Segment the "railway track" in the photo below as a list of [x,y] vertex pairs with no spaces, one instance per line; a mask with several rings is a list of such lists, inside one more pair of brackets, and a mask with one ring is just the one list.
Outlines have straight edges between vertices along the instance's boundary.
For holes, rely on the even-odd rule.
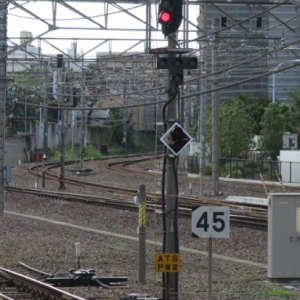
[[[143,175],[152,176],[156,176],[155,172],[149,172],[149,170],[145,171],[143,170],[134,169],[130,168],[131,165],[141,162],[152,159],[152,160],[162,157],[160,156],[156,156],[158,157],[154,157],[142,160],[142,159],[138,160],[122,161],[110,162],[107,164],[107,168],[113,171],[125,172],[143,174]],[[262,187],[263,183],[259,183],[255,182],[254,180],[252,181],[242,181],[236,180],[235,183],[237,185],[242,185],[255,186]],[[274,186],[274,184],[277,184],[281,186],[281,182],[264,182],[265,186],[269,188],[270,188]],[[294,190],[300,190],[300,185],[298,186],[294,185],[290,187],[289,185],[285,186],[285,190],[293,189]],[[188,177],[190,181],[199,181],[199,178],[192,177]],[[203,179],[206,180],[211,180],[209,179]],[[162,162],[161,165],[163,164]]]
[[[7,192],[31,194],[41,197],[61,200],[65,201],[81,203],[86,205],[103,206],[112,208],[123,209],[134,211],[138,211],[138,207],[133,202],[134,199],[120,195],[116,195],[116,197],[112,197],[111,195],[96,195],[82,194],[66,192],[50,191],[31,188],[10,187],[6,187]],[[231,213],[231,225],[244,226],[266,230],[267,226],[267,215],[266,211],[260,210],[251,211],[249,208],[246,209],[238,205],[226,205],[230,207]],[[190,218],[191,216],[192,208],[196,205],[186,204],[183,200],[183,204],[179,203],[178,213],[179,211],[179,217]],[[147,211],[154,213],[162,213],[161,208],[161,204],[157,202],[153,202],[153,199],[147,197],[146,203]],[[207,205],[207,203],[200,202],[198,201],[196,206]],[[216,205],[212,200],[211,204]],[[223,202],[222,205],[225,205]]]
[[52,300],[85,300],[85,299],[69,293],[33,278],[29,277],[8,269],[0,267],[0,299],[9,300],[32,299],[47,300],[51,299]]
[[[191,209],[198,206],[203,205],[208,205],[229,206],[233,209],[265,213],[267,209],[263,206],[249,204],[239,205],[233,202],[225,202],[216,200],[209,197],[200,197],[202,198],[182,196],[182,194],[179,198],[179,202],[180,206]],[[104,185],[99,183],[95,183],[67,177],[65,177],[65,182],[69,184],[80,186],[84,186],[106,192],[111,193],[126,195],[133,197],[138,193],[137,189],[132,189],[108,185]],[[153,159],[153,157],[149,158],[140,158],[129,162],[119,161],[110,163],[107,165],[109,169],[113,166],[120,166],[121,170],[126,165],[132,164]],[[57,164],[51,164],[47,169],[46,175],[48,179],[59,181],[57,174],[51,172],[61,166],[56,163]],[[161,204],[161,195],[157,193],[147,192],[146,199],[149,203]],[[33,166],[30,170],[30,172],[33,176],[37,174],[36,170],[37,166]],[[149,173],[130,170],[128,171],[136,173],[148,174]],[[37,172],[40,174],[42,172]]]
[[[75,201],[87,204],[94,205],[108,206],[121,209],[137,210],[137,208],[133,203],[133,197],[139,192],[135,189],[132,189],[114,186],[110,186],[72,178],[65,177],[65,183],[80,186],[88,187],[102,193],[104,192],[109,194],[109,196],[94,196],[84,195],[62,192],[51,192],[43,190],[29,189],[13,190],[16,192],[33,193],[45,197],[57,198],[68,201]],[[206,205],[223,206],[229,206],[231,213],[231,224],[239,226],[244,226],[266,230],[267,226],[267,211],[266,207],[256,206],[249,204],[240,205],[235,203],[220,201],[207,197],[196,198],[196,197],[179,196],[179,217],[190,217],[193,208]],[[115,171],[122,169],[125,172],[129,171],[136,173],[149,174],[143,171],[127,169],[127,166],[141,162],[156,159],[157,157],[152,156],[148,157],[131,157],[129,161],[123,159],[108,163],[106,167]],[[161,212],[161,195],[156,193],[147,192],[146,199],[148,211],[157,212]],[[57,163],[52,163],[47,165],[46,179],[59,181],[58,175],[53,171],[61,165]],[[41,166],[33,166],[29,172],[33,175],[42,174],[40,170]],[[76,162],[68,161],[65,165],[70,165]],[[111,195],[115,195],[114,199]],[[10,191],[13,192],[12,188]]]

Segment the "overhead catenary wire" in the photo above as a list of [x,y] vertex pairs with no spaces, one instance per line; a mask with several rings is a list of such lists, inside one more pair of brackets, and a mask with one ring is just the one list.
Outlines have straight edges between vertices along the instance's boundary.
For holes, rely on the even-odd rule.
[[[266,77],[267,76],[278,73],[300,66],[300,62],[295,62],[294,64],[281,68],[276,69],[278,70],[273,70],[265,73],[242,80],[228,84],[219,86],[218,88],[206,90],[189,94],[190,95],[181,96],[182,99],[187,99],[195,96],[207,94],[212,92],[229,88],[237,86],[247,82],[249,82]],[[160,101],[152,101],[147,103],[131,104],[125,106],[129,108],[143,106],[154,105],[160,103],[165,103],[165,99]],[[89,108],[89,110],[99,110],[117,108],[124,108],[124,106],[117,105],[115,106],[109,106],[97,107]],[[74,107],[66,106],[60,106],[60,109],[65,110],[87,110],[87,108]],[[56,109],[58,109],[58,107],[49,106],[33,104],[28,104],[27,102],[27,105],[38,107]],[[25,104],[24,102],[19,102],[17,103],[26,105]],[[28,88],[29,91],[34,92],[36,90],[29,90]],[[42,95],[45,92],[41,92]],[[66,95],[61,95],[64,96]]]
[[[127,107],[132,107],[145,106],[144,104],[140,103],[137,105],[134,104],[135,100],[133,99],[131,99],[131,103],[134,103]],[[141,95],[142,97],[141,93],[143,93],[143,91],[139,91],[138,94],[135,90],[133,93],[132,91],[131,95]],[[190,79],[195,81],[202,77],[196,77],[198,78]],[[107,109],[111,108],[115,107],[112,104],[112,106],[107,106]],[[130,94],[126,93],[121,94],[126,96]],[[109,95],[111,97],[113,97],[116,95],[106,94]],[[211,76],[214,74],[208,74],[205,76]],[[148,94],[148,90],[150,93],[150,91],[148,88],[146,91]],[[222,74],[221,72],[227,72],[222,70],[223,71],[220,71],[220,74]],[[89,97],[93,97],[96,95],[92,95]],[[150,105],[154,104],[150,102],[149,105]],[[232,50],[235,51],[239,49],[237,49]],[[184,82],[187,83],[189,83],[189,81]],[[120,93],[117,95],[116,96],[121,95]],[[162,104],[165,101],[161,101]],[[115,106],[117,108],[119,107],[117,106]],[[88,97],[85,98],[88,99]],[[190,95],[185,95],[188,96]],[[193,97],[195,96],[190,96]],[[247,20],[246,18],[245,20]],[[243,19],[242,21],[244,21]],[[224,70],[226,70],[225,68]],[[70,109],[72,109],[71,107]],[[99,109],[101,109],[100,107]],[[235,24],[236,26],[236,23]]]
[[[281,3],[280,3],[268,9],[261,12],[259,13],[262,13],[266,11],[271,10],[277,7],[278,6],[283,5],[285,2]],[[257,15],[256,13],[256,15],[249,17],[251,18],[247,18],[245,19],[240,21],[240,22],[244,22],[251,19],[256,17]],[[235,23],[231,26],[233,26],[239,24],[239,22]],[[93,17],[92,15],[90,18]]]
[[[133,104],[128,106],[128,107],[132,107],[145,106],[144,102],[139,104],[141,105],[137,105]],[[188,99],[195,96],[195,94],[191,94],[187,95],[184,95],[187,97],[183,97],[187,99]],[[192,78],[190,82],[192,82],[197,80],[203,77],[199,77],[195,78]],[[236,48],[231,51],[238,51],[241,49],[239,48]],[[220,73],[218,74],[222,74],[226,69],[219,71]],[[96,109],[103,109],[103,107],[99,108],[91,108],[91,110]],[[212,76],[214,74],[207,74],[206,77]],[[238,83],[243,81],[240,81],[232,84],[240,85]],[[112,106],[108,106],[107,109],[110,108],[115,108]],[[129,95],[131,94],[125,93],[121,94],[124,95]],[[229,87],[223,86],[224,90]],[[268,51],[269,53],[264,55],[269,55],[272,53]],[[226,60],[226,63],[231,61],[233,60]],[[255,80],[253,76],[251,78],[247,78],[250,79]],[[141,91],[139,91],[138,94],[138,95],[143,92]],[[275,74],[275,72],[272,72],[274,73],[270,73],[270,75]],[[69,109],[76,110],[76,108],[75,108],[71,108]],[[238,25],[238,23],[235,23],[234,26]],[[154,103],[154,102],[150,103],[148,104],[151,105]],[[93,97],[95,95],[90,95],[90,97]],[[132,92],[131,95],[134,95],[134,92]],[[113,95],[108,94],[108,95],[113,97]],[[43,106],[37,105],[38,107],[42,107]],[[282,48],[284,49],[287,47],[285,46]],[[134,102],[136,100],[130,99]],[[159,102],[162,103],[164,103],[164,101]],[[249,62],[245,62],[245,64],[250,62],[248,61]],[[187,83],[190,81],[188,81],[184,82]],[[243,20],[239,22],[243,22],[244,20]],[[237,85],[233,85],[231,86],[235,86]],[[280,25],[279,23],[278,27]],[[280,73],[278,72],[276,72],[276,73]],[[88,99],[88,97],[85,98]],[[118,106],[115,107],[118,108]],[[256,14],[255,17],[257,16]],[[262,78],[264,77],[259,77]],[[248,19],[244,19],[246,20]],[[232,67],[231,65],[230,67]],[[258,76],[260,76],[259,74]],[[241,82],[240,84],[242,84]],[[211,91],[213,91],[212,89]],[[207,93],[209,93],[208,91]],[[119,95],[121,95],[120,93]],[[51,108],[53,108],[52,106]],[[135,93],[136,95],[136,92]]]
[[[247,20],[255,17],[256,15],[255,16],[251,16],[251,17],[241,21],[239,22],[247,21]],[[233,23],[236,24],[238,23]],[[272,9],[271,7],[270,9]],[[280,3],[280,5],[281,5],[281,4]]]
[[[300,39],[296,39],[296,40],[290,42],[285,45],[281,45],[283,46],[277,48],[270,51],[266,51],[266,52],[260,55],[249,60],[244,61],[235,65],[230,66],[219,71],[214,73],[211,73],[195,78],[185,81],[185,83],[188,83],[199,79],[208,77],[213,75],[220,74],[226,71],[228,71],[235,68],[235,67],[239,66],[252,62],[272,53],[274,53],[292,45],[300,41]],[[107,94],[111,97],[116,96],[127,95],[131,95],[135,94],[144,93],[156,90],[159,88],[152,88],[150,89],[149,89],[141,91],[137,91],[129,93],[118,93],[115,95]],[[272,74],[274,73],[269,73]]]

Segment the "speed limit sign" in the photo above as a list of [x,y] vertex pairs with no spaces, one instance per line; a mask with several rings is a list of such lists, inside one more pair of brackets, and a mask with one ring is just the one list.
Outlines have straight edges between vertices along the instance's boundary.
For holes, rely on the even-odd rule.
[[208,238],[229,238],[230,221],[229,220],[230,214],[229,207],[217,206],[202,206],[192,211],[192,233],[193,237]]

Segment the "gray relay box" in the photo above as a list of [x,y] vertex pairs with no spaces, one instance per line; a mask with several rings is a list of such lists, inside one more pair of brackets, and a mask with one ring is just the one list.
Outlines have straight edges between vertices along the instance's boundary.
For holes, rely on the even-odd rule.
[[300,194],[296,193],[275,193],[269,195],[268,208],[268,278],[272,281],[288,281],[288,279],[300,279]]

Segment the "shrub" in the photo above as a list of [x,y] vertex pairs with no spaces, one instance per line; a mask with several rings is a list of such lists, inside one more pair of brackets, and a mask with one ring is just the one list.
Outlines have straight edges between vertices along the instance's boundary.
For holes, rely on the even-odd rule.
[[266,180],[271,181],[278,181],[278,175],[275,173],[271,173],[270,170],[267,174],[267,176]]
[[207,164],[205,167],[205,175],[212,175],[212,164]]
[[191,165],[191,173],[195,174],[199,174],[199,165]]
[[243,173],[242,170],[238,169],[234,169],[230,171],[230,167],[225,167],[227,168],[222,168],[219,170],[219,174],[221,177],[232,178],[241,178],[243,177]]

